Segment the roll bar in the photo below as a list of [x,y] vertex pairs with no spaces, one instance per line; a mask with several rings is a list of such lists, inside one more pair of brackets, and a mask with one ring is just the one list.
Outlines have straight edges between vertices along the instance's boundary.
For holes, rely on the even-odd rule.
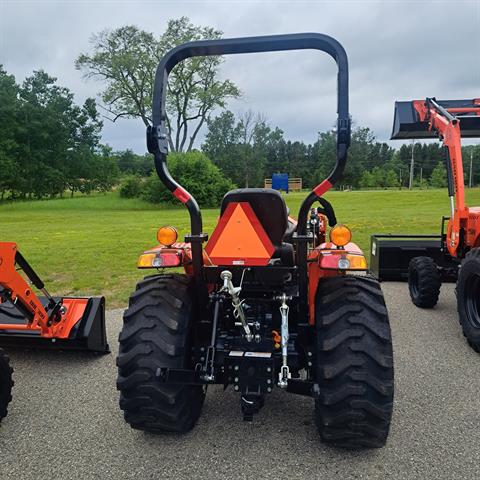
[[346,52],[340,43],[332,37],[317,33],[291,34],[197,41],[185,43],[170,50],[161,60],[156,71],[152,111],[153,125],[147,128],[147,150],[155,156],[155,168],[161,180],[177,199],[186,205],[190,215],[191,225],[191,243],[201,241],[203,225],[200,210],[194,197],[172,178],[168,170],[166,162],[168,151],[168,132],[166,122],[166,98],[168,75],[178,63],[190,57],[292,50],[313,49],[324,51],[334,58],[338,66],[337,137],[337,157],[336,164],[329,177],[315,187],[303,202],[299,213],[298,234],[304,235],[309,208],[315,200],[332,187],[341,176],[345,166],[350,139],[350,119],[348,105],[348,62]]

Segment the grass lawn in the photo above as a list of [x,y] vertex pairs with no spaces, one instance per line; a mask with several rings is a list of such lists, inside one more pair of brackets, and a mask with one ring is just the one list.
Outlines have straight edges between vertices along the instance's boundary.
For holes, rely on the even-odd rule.
[[[159,226],[170,223],[179,229],[181,239],[189,230],[189,216],[183,206],[175,207],[156,206],[137,200],[122,199],[115,192],[105,195],[64,199],[0,204],[0,240],[17,242],[22,252],[41,276],[52,293],[67,295],[106,295],[108,308],[124,306],[137,280],[145,273],[136,269],[136,258],[143,250],[156,244],[156,231]],[[334,206],[339,221],[348,225],[353,230],[353,240],[368,252],[370,234],[376,233],[438,233],[440,226],[441,215],[449,215],[449,202],[446,190],[407,191],[331,192],[325,196]],[[211,233],[218,217],[218,209],[203,210],[204,228],[206,232]],[[295,217],[305,193],[295,193],[284,196],[291,211]],[[467,200],[470,205],[480,205],[480,188],[467,191]]]

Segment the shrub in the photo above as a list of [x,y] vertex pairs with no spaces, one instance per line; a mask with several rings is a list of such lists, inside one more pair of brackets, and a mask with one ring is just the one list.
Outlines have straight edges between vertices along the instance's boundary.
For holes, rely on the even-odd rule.
[[430,183],[432,187],[437,188],[441,188],[447,186],[447,176],[446,169],[443,163],[439,162],[435,168],[433,170],[430,179]]
[[[185,153],[173,153],[168,156],[168,167],[172,177],[194,196],[201,207],[218,207],[223,196],[227,191],[236,187],[233,183],[225,177],[218,167],[214,165],[206,155],[197,151]],[[166,202],[171,203],[177,203],[178,201],[172,194],[160,181],[156,173],[153,173],[147,180],[143,188],[143,198],[148,201],[154,203]]]
[[130,175],[125,177],[120,184],[119,192],[121,197],[128,198],[133,198],[140,197],[142,193],[143,186],[142,181],[138,176],[134,175]]

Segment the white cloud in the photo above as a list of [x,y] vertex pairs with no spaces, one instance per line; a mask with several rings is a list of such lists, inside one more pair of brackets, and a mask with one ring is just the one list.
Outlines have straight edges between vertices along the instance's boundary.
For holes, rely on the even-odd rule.
[[[84,80],[73,64],[79,53],[88,49],[91,33],[131,23],[158,34],[162,33],[169,18],[187,15],[196,24],[210,25],[223,30],[225,37],[315,31],[334,36],[343,44],[349,56],[351,112],[357,124],[370,126],[381,140],[389,139],[394,101],[431,96],[439,98],[480,98],[480,2],[476,0],[454,1],[302,1],[226,1],[23,1],[2,0],[0,4],[0,62],[21,81],[35,69],[43,68],[75,93],[78,101],[96,94],[102,87],[98,82]],[[335,69],[331,59],[315,51],[233,56],[227,59],[222,69],[222,75],[236,82],[245,94],[242,99],[230,105],[236,111],[250,109],[264,113],[272,125],[281,127],[288,137],[312,142],[316,137],[316,132],[330,127],[335,117]],[[103,140],[117,149],[132,148],[140,153],[145,151],[144,128],[140,120],[123,121],[113,124],[105,123]]]

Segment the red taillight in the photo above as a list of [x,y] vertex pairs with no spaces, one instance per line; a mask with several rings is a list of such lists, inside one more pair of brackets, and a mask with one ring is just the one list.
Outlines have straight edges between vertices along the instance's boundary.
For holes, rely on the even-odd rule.
[[182,261],[182,253],[177,251],[164,252],[160,250],[161,251],[155,252],[148,252],[141,255],[138,261],[137,266],[139,268],[159,268],[176,267],[181,265]]
[[181,257],[179,253],[173,253],[163,252],[156,255],[152,262],[152,266],[158,268],[169,267],[173,267],[180,266],[181,262]]

